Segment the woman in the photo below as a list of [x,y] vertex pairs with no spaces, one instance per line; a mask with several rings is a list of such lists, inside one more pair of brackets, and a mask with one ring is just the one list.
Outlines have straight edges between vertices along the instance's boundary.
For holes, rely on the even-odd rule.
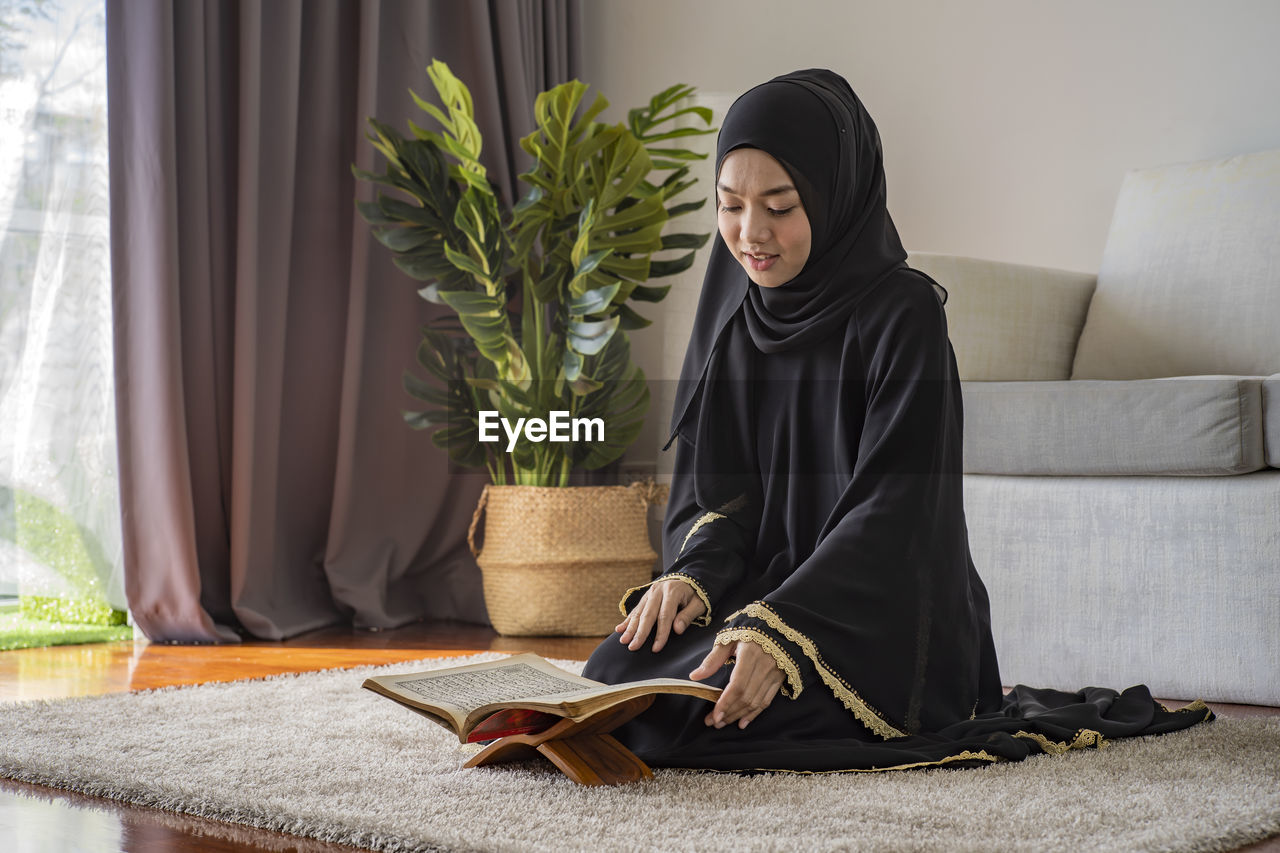
[[910,267],[888,211],[881,148],[875,125],[845,80],[830,71],[810,70],[778,77],[747,92],[729,110],[718,137],[716,194],[720,239],[714,245],[686,358],[672,428],[677,463],[664,528],[664,575],[623,598],[624,620],[588,661],[584,675],[605,682],[684,676],[726,687],[714,708],[692,697],[660,696],[649,710],[613,733],[651,765],[739,770],[861,770],[985,763],[1185,727],[1213,715],[1204,706],[1168,713],[1140,686],[1121,693],[1092,687],[1076,694],[1019,687],[1004,698],[991,636],[988,597],[969,555],[962,497],[960,386],[946,328],[943,288]]

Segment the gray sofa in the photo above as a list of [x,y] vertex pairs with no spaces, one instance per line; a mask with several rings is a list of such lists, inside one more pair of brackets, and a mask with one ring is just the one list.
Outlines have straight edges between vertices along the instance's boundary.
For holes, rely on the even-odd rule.
[[949,288],[948,324],[965,388],[965,498],[973,557],[991,592],[995,638],[1004,680],[1060,688],[1148,683],[1157,696],[1280,706],[1280,150],[1220,160],[1132,172],[1125,177],[1097,276],[919,252],[910,261]]

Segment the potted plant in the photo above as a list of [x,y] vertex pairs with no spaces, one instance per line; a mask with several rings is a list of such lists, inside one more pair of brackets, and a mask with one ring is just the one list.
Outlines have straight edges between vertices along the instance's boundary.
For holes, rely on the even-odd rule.
[[[635,491],[619,487],[566,487],[571,470],[598,468],[616,460],[640,433],[650,398],[643,372],[631,361],[627,331],[650,325],[629,303],[658,303],[671,287],[646,282],[686,270],[709,234],[662,234],[667,221],[702,207],[706,200],[674,201],[696,183],[688,164],[706,156],[683,148],[682,139],[713,132],[709,108],[683,105],[693,87],[673,85],[614,125],[596,120],[609,103],[600,93],[584,108],[587,85],[573,80],[536,96],[536,129],[520,142],[534,163],[520,178],[529,189],[512,207],[499,198],[479,159],[481,144],[469,90],[443,63],[435,60],[427,71],[444,109],[412,95],[439,128],[427,130],[411,122],[408,138],[372,117],[369,139],[387,161],[382,175],[355,169],[357,177],[396,191],[356,205],[378,240],[395,254],[396,266],[424,284],[418,295],[453,310],[423,329],[417,360],[436,383],[406,372],[405,389],[429,408],[404,415],[410,426],[433,431],[432,440],[461,465],[487,467],[491,480],[476,510],[476,521],[487,507],[484,549],[478,553],[491,620],[501,633],[606,634],[614,624],[611,607],[628,587],[647,581],[655,554],[648,545],[645,505]],[[654,259],[665,250],[682,250],[675,259]]]

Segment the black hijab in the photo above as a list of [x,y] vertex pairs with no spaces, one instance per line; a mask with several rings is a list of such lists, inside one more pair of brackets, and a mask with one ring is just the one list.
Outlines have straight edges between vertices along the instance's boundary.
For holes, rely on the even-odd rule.
[[715,239],[682,371],[671,428],[673,438],[699,393],[714,348],[729,320],[742,308],[751,339],[760,352],[776,352],[812,344],[844,326],[861,297],[906,263],[906,255],[887,209],[882,149],[876,125],[847,82],[832,71],[817,69],[789,73],[755,87],[738,98],[727,113],[718,136],[716,174],[729,152],[746,146],[763,150],[779,161],[795,182],[812,230],[812,248],[806,265],[794,279],[777,288],[755,286],[722,239]]

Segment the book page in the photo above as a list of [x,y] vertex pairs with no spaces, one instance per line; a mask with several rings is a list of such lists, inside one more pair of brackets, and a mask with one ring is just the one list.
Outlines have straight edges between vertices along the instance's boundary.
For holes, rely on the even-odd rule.
[[395,686],[401,691],[427,704],[442,705],[469,710],[493,703],[536,697],[552,697],[581,694],[592,689],[591,685],[566,674],[562,677],[550,672],[519,662],[488,668],[457,671],[444,671],[439,674],[421,673],[407,677],[394,679]]

